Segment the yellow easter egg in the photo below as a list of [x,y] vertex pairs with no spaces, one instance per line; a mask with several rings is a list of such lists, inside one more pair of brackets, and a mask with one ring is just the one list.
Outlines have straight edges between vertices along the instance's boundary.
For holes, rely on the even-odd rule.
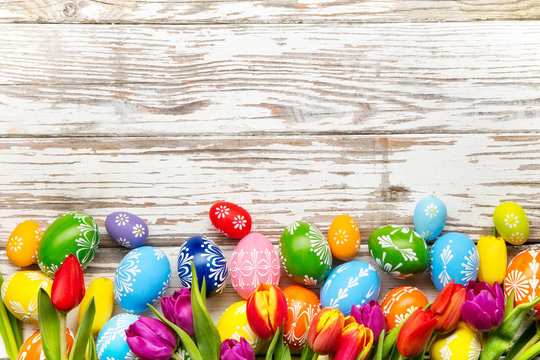
[[331,223],[328,233],[328,240],[332,254],[335,258],[346,261],[351,259],[356,256],[359,249],[361,240],[360,233],[356,224],[350,216],[346,215],[339,215]]
[[41,230],[38,224],[35,221],[29,220],[21,223],[13,230],[7,242],[6,249],[8,259],[15,265],[21,267],[25,267],[36,263],[37,259],[36,255],[38,246],[42,236]]
[[222,341],[232,338],[239,341],[242,337],[246,339],[257,354],[264,346],[265,344],[262,339],[256,335],[248,324],[246,312],[246,301],[239,301],[228,307],[222,315],[218,322],[217,327],[219,333]]
[[38,326],[38,294],[40,288],[44,288],[49,295],[51,293],[52,281],[42,273],[37,271],[19,271],[14,274],[3,282],[1,289],[1,297],[7,309],[16,317],[20,320],[29,324]]
[[477,334],[467,326],[464,322],[460,322],[455,330],[447,334],[437,336],[430,347],[429,353],[432,360],[475,360],[479,359],[481,352],[481,345]]

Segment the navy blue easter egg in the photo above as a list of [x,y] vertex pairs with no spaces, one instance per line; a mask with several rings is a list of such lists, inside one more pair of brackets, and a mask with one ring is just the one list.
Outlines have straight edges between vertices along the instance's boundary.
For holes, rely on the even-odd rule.
[[222,251],[215,243],[204,236],[193,236],[182,245],[179,252],[178,261],[178,275],[183,286],[191,289],[192,279],[191,262],[193,262],[197,273],[198,283],[199,287],[202,287],[203,278],[205,279],[207,296],[212,296],[221,293],[225,286],[228,273],[228,268],[226,259]]
[[430,260],[431,275],[433,283],[440,292],[451,280],[458,284],[466,285],[469,280],[476,280],[479,268],[479,256],[476,246],[470,238],[460,233],[447,233],[436,240],[431,249]]
[[145,246],[131,250],[121,261],[115,274],[114,283],[114,293],[116,301],[125,311],[133,313],[139,313],[148,309],[147,304],[153,304],[163,296],[168,287],[171,273],[170,263],[166,255],[162,250],[149,246]]
[[122,211],[114,212],[108,215],[105,221],[105,226],[108,233],[112,239],[122,246],[132,249],[144,245],[148,237],[149,232],[147,224],[139,217],[128,212]]
[[132,352],[127,344],[125,330],[139,318],[137,315],[123,313],[111,318],[101,329],[98,336],[96,346],[97,355],[100,360],[111,359],[117,360],[132,359],[136,359],[135,355]]
[[336,267],[328,276],[321,290],[320,297],[322,308],[326,307],[337,308],[347,316],[351,311],[352,305],[362,305],[373,299],[377,299],[380,289],[380,281],[377,272],[372,265],[362,261],[350,261]]
[[419,201],[416,205],[413,218],[415,231],[427,241],[433,241],[440,235],[445,225],[447,216],[447,209],[444,203],[438,198],[434,196],[429,196]]

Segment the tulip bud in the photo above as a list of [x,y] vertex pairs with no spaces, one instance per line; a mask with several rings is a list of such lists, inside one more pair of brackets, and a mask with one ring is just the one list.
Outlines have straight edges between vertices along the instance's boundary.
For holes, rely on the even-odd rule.
[[250,296],[247,301],[246,312],[248,323],[257,336],[263,339],[269,339],[282,327],[288,313],[287,302],[285,296],[281,290],[276,286],[265,284],[260,284],[254,292]]
[[168,360],[172,355],[177,346],[177,340],[175,335],[169,327],[157,319],[144,317],[140,317],[137,321],[132,324],[125,330],[127,343],[134,355],[143,360]]
[[368,328],[363,325],[356,323],[351,323],[344,328],[338,344],[338,349],[333,358],[333,360],[355,360],[361,353],[365,354],[359,360],[363,360],[368,356],[374,341],[373,332]]
[[92,298],[94,298],[95,304],[95,314],[91,330],[92,335],[96,335],[110,318],[113,310],[114,286],[113,281],[107,278],[100,277],[93,280],[88,287],[79,308],[78,317],[79,324],[81,323],[87,308]]
[[461,310],[463,321],[467,323],[470,327],[477,331],[486,332],[498,327],[502,322],[504,318],[505,308],[505,302],[504,295],[497,281],[491,286],[485,282],[468,281],[465,302],[461,305]]
[[507,264],[507,249],[505,241],[502,237],[486,236],[482,236],[478,241],[477,246],[479,257],[479,265],[478,280],[486,282],[492,286],[495,282],[501,283],[503,282],[506,274]]
[[455,284],[452,279],[443,289],[432,304],[430,308],[434,312],[435,316],[438,320],[435,329],[441,332],[449,332],[455,328],[461,318],[461,306],[465,300],[466,291],[463,285],[459,284]]
[[70,254],[64,261],[58,270],[56,271],[51,290],[51,300],[56,309],[63,312],[68,312],[81,303],[85,293],[84,279],[80,263],[74,255]]
[[337,309],[324,308],[314,318],[309,329],[307,340],[309,345],[315,353],[322,354],[332,354],[336,352],[343,328],[344,322],[344,316],[342,312]]
[[224,341],[221,345],[220,360],[255,360],[255,355],[253,350],[245,338],[241,337],[239,341],[232,339],[228,339]]
[[161,300],[161,307],[164,317],[179,327],[192,337],[194,336],[193,314],[191,304],[191,291],[186,288],[182,288],[179,290],[175,291],[173,295],[164,297]]
[[352,306],[351,310],[351,314],[357,322],[372,330],[373,334],[373,342],[376,343],[378,342],[382,330],[386,331],[386,320],[383,312],[379,304],[376,300],[370,300],[369,302],[363,305],[359,308],[356,306]]
[[406,319],[398,335],[397,342],[397,349],[401,355],[407,358],[412,358],[421,354],[426,346],[431,336],[438,321],[434,316],[431,309],[426,310],[418,309]]

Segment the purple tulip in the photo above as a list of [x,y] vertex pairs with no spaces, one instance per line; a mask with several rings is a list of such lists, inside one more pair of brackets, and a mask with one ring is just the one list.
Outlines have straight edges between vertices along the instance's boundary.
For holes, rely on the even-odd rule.
[[232,339],[228,339],[224,341],[221,345],[220,360],[255,360],[255,355],[253,350],[245,338],[240,338],[240,341]]
[[372,330],[374,338],[374,343],[377,343],[379,339],[382,330],[386,331],[386,320],[382,310],[379,304],[376,300],[371,300],[365,304],[360,307],[352,306],[351,310],[351,314],[358,324],[361,324],[368,328]]
[[142,360],[167,360],[171,357],[177,346],[177,340],[175,335],[169,327],[157,319],[145,317],[140,317],[137,321],[130,325],[126,332],[127,338],[127,342],[133,354]]
[[193,314],[191,304],[191,293],[189,289],[185,288],[181,288],[180,290],[175,291],[173,295],[164,297],[161,300],[161,307],[164,317],[179,327],[192,337],[194,336]]
[[504,318],[505,304],[503,292],[497,281],[491,286],[485,282],[469,281],[466,287],[467,291],[465,301],[461,307],[462,319],[470,326],[477,331],[486,332],[498,327],[502,322]]

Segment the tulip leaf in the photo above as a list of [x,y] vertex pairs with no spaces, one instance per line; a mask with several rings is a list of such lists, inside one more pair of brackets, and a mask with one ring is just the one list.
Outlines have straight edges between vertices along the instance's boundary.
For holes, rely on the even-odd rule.
[[313,350],[311,348],[307,343],[307,340],[304,347],[304,348],[302,352],[300,360],[311,360],[315,354]]
[[[19,320],[10,312],[6,308],[4,303],[0,300],[0,333],[4,343],[6,351],[10,359],[15,360],[18,355],[19,349],[22,345],[21,332],[19,324]],[[0,273],[0,287],[3,283],[3,279]]]
[[91,335],[91,329],[93,322],[95,314],[95,302],[93,296],[89,304],[86,309],[83,319],[78,329],[74,342],[72,349],[69,356],[69,360],[79,359],[83,359],[88,344],[88,340]]
[[97,355],[96,347],[95,342],[92,336],[90,336],[88,340],[87,352],[87,356],[86,359],[89,360],[98,360]]
[[282,336],[282,331],[281,329],[275,333],[269,346],[266,355],[266,360],[272,360],[272,359],[278,343],[280,340]]
[[508,295],[507,301],[505,305],[505,313],[504,318],[506,319],[510,313],[514,308],[514,305],[515,289],[512,289],[509,296]]
[[382,330],[380,335],[376,350],[372,360],[382,360],[383,346],[384,341],[385,337],[385,332],[386,331]]
[[40,288],[38,295],[38,312],[39,324],[43,350],[45,356],[47,360],[60,360],[60,341],[59,337],[60,333],[60,322],[58,318],[57,312],[49,296],[43,288]]
[[516,359],[518,360],[530,360],[535,359],[538,354],[540,354],[540,342],[538,342],[536,343],[525,351],[521,356]]
[[[12,332],[15,339],[15,344],[16,342],[17,349],[20,349],[23,343],[21,332],[20,322],[12,313],[8,311],[7,315],[8,315],[11,326]],[[4,306],[3,303],[2,306]]]
[[515,343],[514,343],[505,357],[505,360],[512,360],[517,358],[527,350],[531,345],[535,343],[540,339],[538,335],[537,328],[537,322],[532,322],[527,328],[519,337]]
[[404,322],[401,322],[398,326],[394,327],[391,331],[387,333],[383,343],[382,358],[384,359],[388,359],[388,355],[390,355],[390,352],[396,343],[399,332]]

